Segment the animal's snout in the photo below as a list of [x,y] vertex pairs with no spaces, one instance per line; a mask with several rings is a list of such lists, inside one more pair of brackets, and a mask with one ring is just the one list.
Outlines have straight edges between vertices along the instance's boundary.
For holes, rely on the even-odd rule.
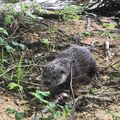
[[47,86],[51,85],[51,82],[47,81],[44,81],[44,84]]

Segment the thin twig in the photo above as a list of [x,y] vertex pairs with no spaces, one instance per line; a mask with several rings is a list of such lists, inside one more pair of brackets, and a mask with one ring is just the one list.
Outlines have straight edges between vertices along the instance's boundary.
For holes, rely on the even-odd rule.
[[120,91],[115,91],[117,92],[113,91],[115,92],[104,92],[98,95],[101,97],[106,96],[110,96],[111,97],[119,95],[120,97]]
[[112,101],[111,97],[104,97],[96,96],[88,95],[84,95],[86,96],[82,96],[86,99],[95,100],[105,102],[109,101],[112,102]]
[[12,37],[16,32],[19,28],[19,25],[18,25],[11,35],[7,38],[9,39],[12,38]]
[[70,68],[71,72],[70,70],[71,75],[70,86],[70,87],[72,94],[73,102],[72,100],[73,108],[73,112],[75,109],[75,97],[73,88],[72,84],[73,80],[72,82],[73,79],[72,74],[73,63],[72,62],[70,67],[71,69]]
[[87,75],[87,73],[84,74],[79,76],[73,77],[73,79],[77,79],[83,77]]
[[[17,65],[15,66],[15,65],[9,68],[3,73],[0,75],[0,77],[1,77],[12,70],[18,67]],[[40,65],[32,64],[30,65],[23,65],[21,66],[22,68],[32,66],[36,66],[39,67],[37,66],[42,67],[44,66]]]
[[120,63],[120,60],[116,61],[111,65],[113,66],[119,63]]
[[71,63],[71,70],[70,68],[71,72],[70,70],[71,77],[70,84],[70,88],[72,93],[73,103],[73,108],[75,105],[75,97],[72,84],[73,80],[72,82],[73,78],[72,75],[72,71],[73,63]]
[[87,20],[87,31],[90,32],[91,30],[91,19],[89,17]]
[[1,77],[10,71],[18,67],[16,66],[12,66],[12,67],[7,69],[5,72],[0,75],[0,77]]
[[40,87],[41,87],[41,85],[31,82],[26,81],[22,81],[22,83],[35,86]]

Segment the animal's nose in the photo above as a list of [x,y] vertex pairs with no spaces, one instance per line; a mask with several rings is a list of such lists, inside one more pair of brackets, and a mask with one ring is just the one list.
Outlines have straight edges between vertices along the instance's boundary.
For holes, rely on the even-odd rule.
[[48,86],[51,84],[49,81],[44,81],[44,83],[47,87]]

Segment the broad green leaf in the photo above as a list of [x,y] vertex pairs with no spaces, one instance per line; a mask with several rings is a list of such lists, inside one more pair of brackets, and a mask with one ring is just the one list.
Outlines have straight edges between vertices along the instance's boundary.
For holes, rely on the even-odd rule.
[[107,31],[103,31],[105,32],[102,32],[100,36],[102,36],[111,37],[111,33]]
[[19,46],[19,43],[15,41],[12,41],[12,44],[16,46]]
[[4,45],[5,49],[6,47],[7,52],[11,52],[15,50],[4,40],[4,39],[0,37],[0,46],[3,46]]
[[27,14],[34,20],[38,19],[37,18],[37,16],[32,14]]
[[113,111],[108,111],[109,115],[110,113],[112,117],[112,120],[120,120],[120,116],[115,112]]
[[19,86],[18,85],[18,84],[11,82],[10,82],[8,86],[10,90],[14,89]]
[[0,27],[0,33],[2,33],[6,35],[8,35],[8,33],[5,29]]
[[23,50],[27,47],[23,44],[19,44],[19,45],[22,49]]
[[91,88],[90,91],[91,94],[95,94],[100,90],[96,88],[95,88]]
[[19,43],[15,41],[12,41],[12,44],[16,46],[20,46],[23,51],[26,47],[24,44]]
[[63,109],[63,113],[66,119],[68,116],[69,116],[72,110],[71,110],[67,105],[62,108]]
[[0,44],[2,47],[5,43],[4,39],[0,37]]
[[85,32],[80,33],[83,34],[85,36],[90,36],[91,34],[91,33],[87,31]]
[[4,20],[6,24],[11,24],[12,23],[14,19],[13,15],[6,15],[5,18],[5,20]]
[[55,109],[56,108],[56,104],[53,102],[49,102],[48,105],[49,109]]
[[21,88],[23,87],[13,82],[10,82],[8,85],[9,89],[12,90],[16,88],[20,88],[19,89],[21,92],[23,88]]
[[39,90],[36,90],[37,93],[42,95],[45,96],[49,96],[50,94],[50,92],[46,91],[48,92],[43,92]]
[[13,108],[14,109],[9,108],[5,110],[7,111],[5,112],[7,112],[11,114],[15,114],[15,120],[22,120],[23,119],[25,115],[24,112],[19,112]]
[[42,102],[44,103],[48,103],[48,101],[43,99],[45,98],[44,97],[49,95],[51,93],[47,92],[44,92],[37,90],[36,89],[36,93],[33,93],[32,91],[32,95],[33,95]]
[[48,39],[42,39],[41,43],[42,43],[47,46],[49,46],[50,43]]
[[1,46],[4,45],[8,53],[9,52],[13,52],[15,50],[5,41],[4,40],[4,39],[0,37],[0,44]]
[[32,93],[34,96],[42,102],[44,103],[48,103],[48,101],[44,100],[43,96],[41,96],[41,95],[36,93]]
[[115,25],[111,23],[103,23],[103,27],[110,29],[115,29]]
[[14,50],[10,45],[6,44],[5,47],[8,53],[9,52],[13,52]]
[[14,109],[11,108],[7,108],[5,112],[7,112],[13,114],[17,111],[13,108]]
[[61,116],[61,112],[59,111],[57,111],[53,113],[54,118],[60,118]]
[[15,120],[22,120],[24,117],[24,113],[22,112],[16,112],[15,115]]

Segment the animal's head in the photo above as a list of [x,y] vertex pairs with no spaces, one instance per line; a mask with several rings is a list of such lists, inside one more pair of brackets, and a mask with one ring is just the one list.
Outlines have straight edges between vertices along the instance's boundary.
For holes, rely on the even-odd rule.
[[70,74],[70,61],[66,58],[59,58],[61,59],[56,59],[46,65],[43,69],[42,75],[42,79],[44,83],[47,87],[52,88],[57,86],[61,84],[66,82],[67,79],[69,74]]

